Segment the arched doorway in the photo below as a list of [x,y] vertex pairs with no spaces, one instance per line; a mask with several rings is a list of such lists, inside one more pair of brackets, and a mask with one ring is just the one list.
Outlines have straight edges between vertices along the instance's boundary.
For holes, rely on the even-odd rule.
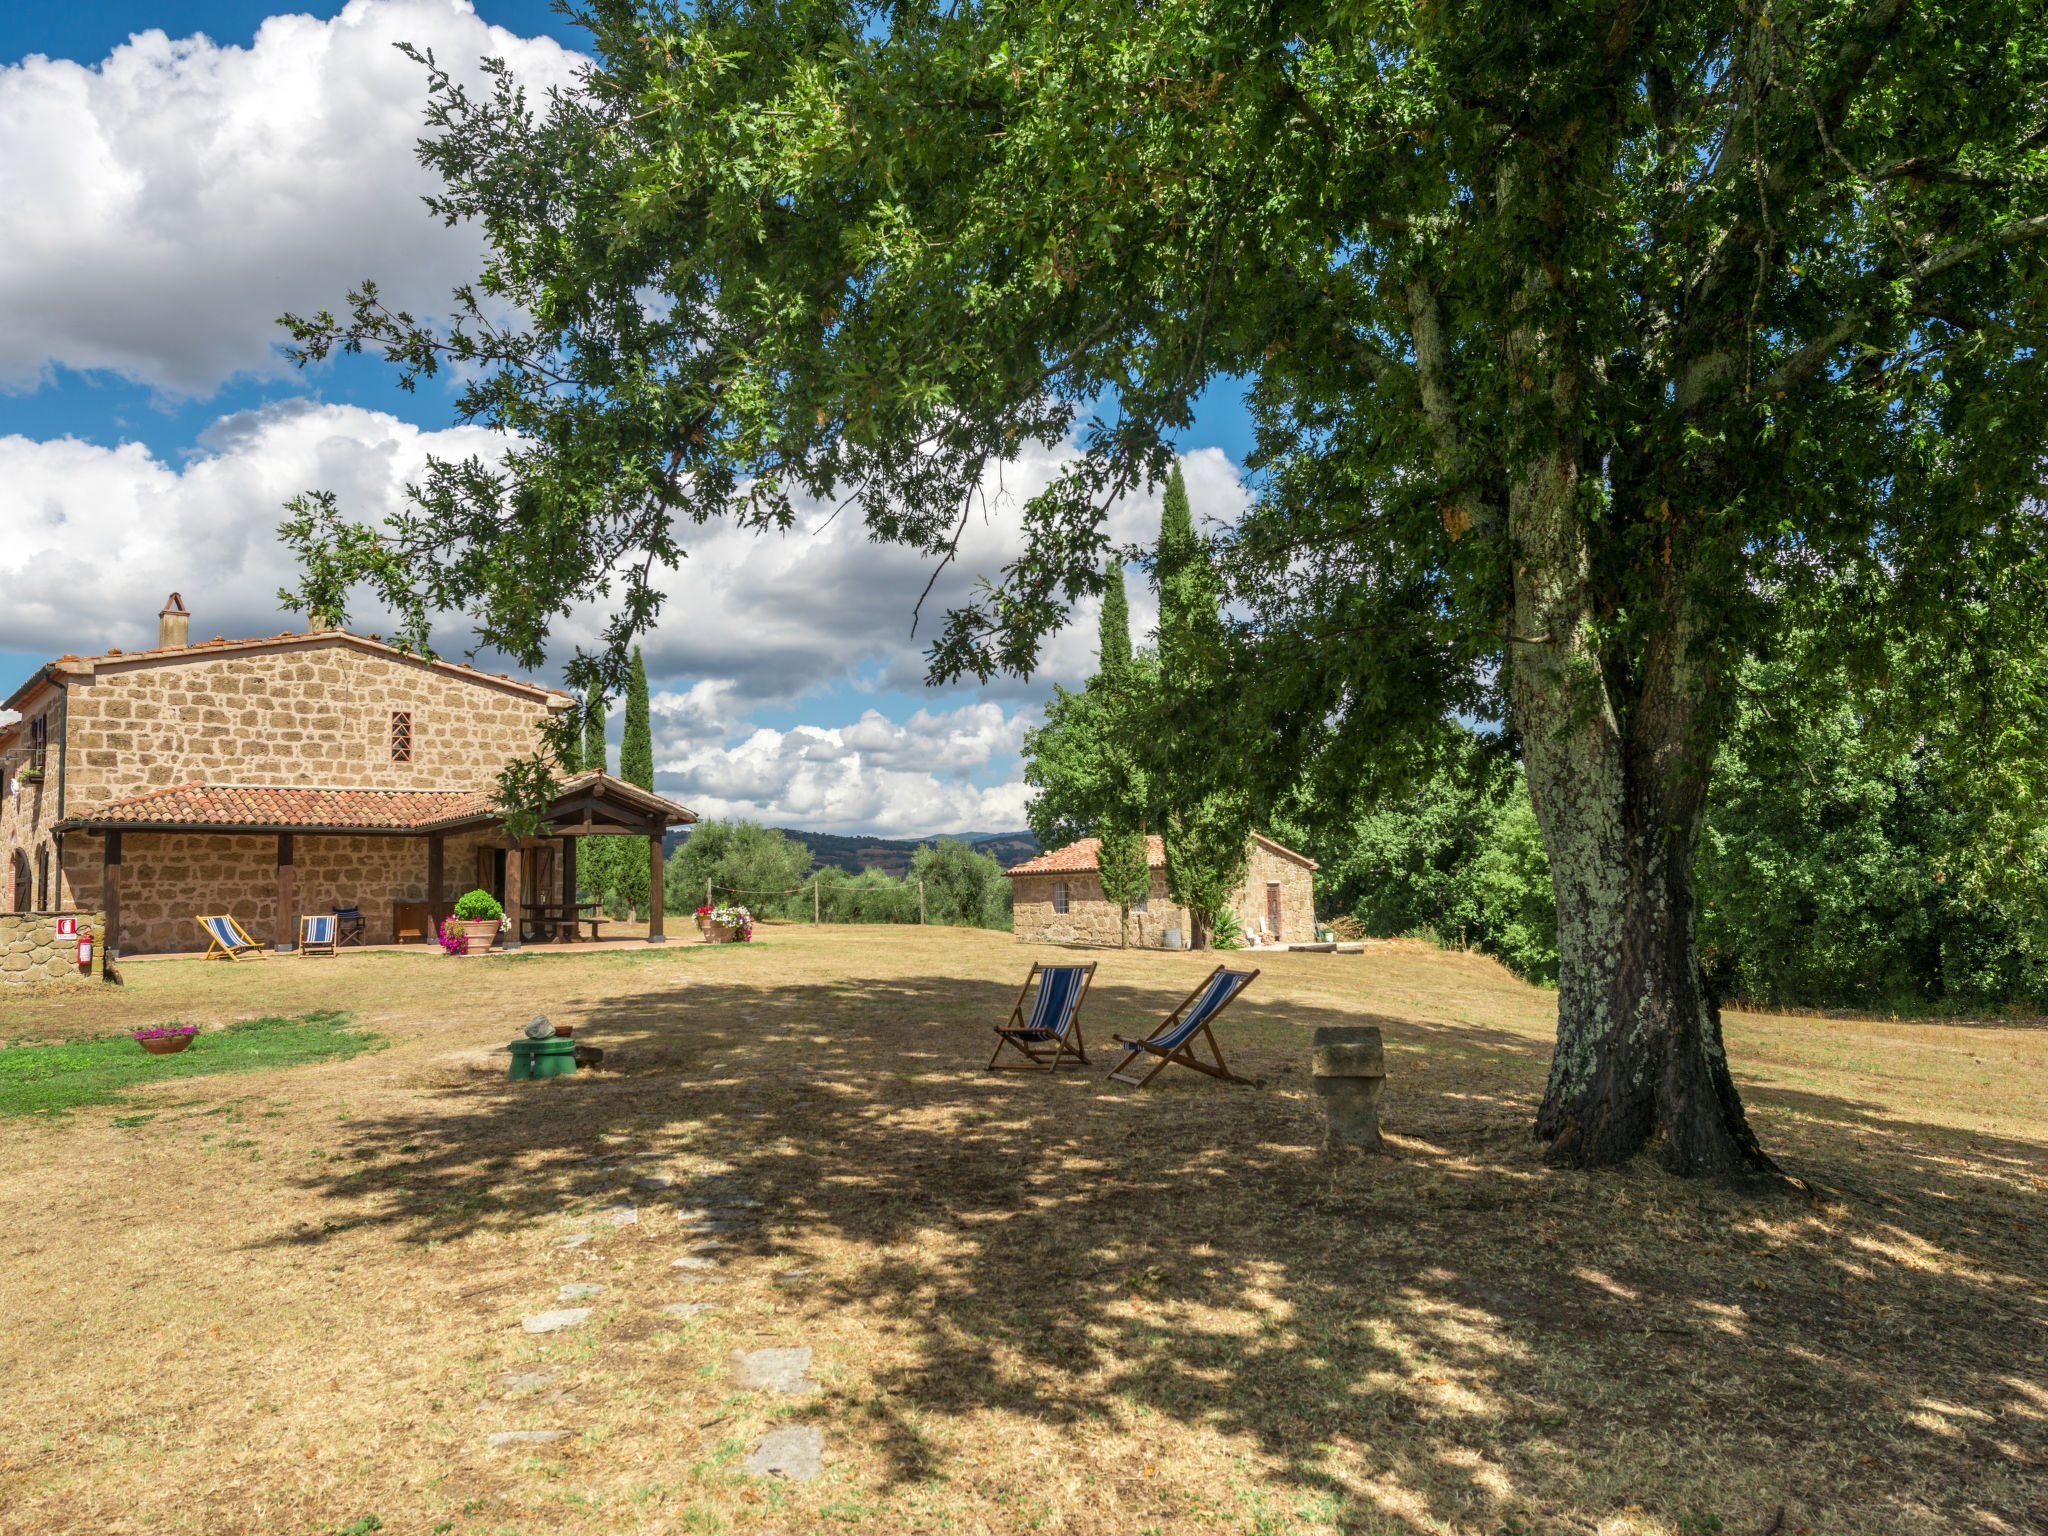
[[24,913],[30,910],[31,891],[29,862],[24,851],[17,847],[12,856],[12,877],[11,910],[18,913]]

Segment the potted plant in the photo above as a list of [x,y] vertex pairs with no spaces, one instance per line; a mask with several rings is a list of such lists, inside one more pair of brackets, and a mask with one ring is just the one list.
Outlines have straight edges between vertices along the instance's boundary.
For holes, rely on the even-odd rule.
[[695,910],[695,920],[701,935],[707,943],[711,941],[711,915],[715,909],[709,905],[704,905]]
[[149,1054],[162,1055],[182,1052],[190,1045],[197,1032],[197,1026],[183,1025],[166,1026],[132,1031],[132,1036]]
[[710,942],[718,943],[751,941],[753,927],[753,919],[748,909],[741,905],[733,904],[709,908],[707,937]]
[[452,915],[441,920],[436,939],[449,955],[459,957],[466,954],[468,946],[466,927],[462,920]]
[[45,778],[45,770],[31,767],[21,770],[16,776],[18,782],[33,785],[43,783]]
[[460,921],[464,940],[464,954],[479,954],[489,950],[495,941],[504,915],[502,905],[487,891],[477,889],[464,894],[456,903],[453,910],[454,917]]

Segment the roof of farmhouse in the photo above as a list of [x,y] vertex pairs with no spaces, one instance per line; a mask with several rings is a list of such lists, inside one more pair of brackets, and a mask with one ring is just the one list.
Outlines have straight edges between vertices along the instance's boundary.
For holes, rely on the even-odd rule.
[[[1082,839],[1011,868],[1006,873],[1011,877],[1074,873],[1092,873],[1096,871],[1100,839],[1090,837]],[[1319,868],[1317,862],[1276,842],[1263,834],[1253,833],[1252,840],[1269,851],[1293,861],[1310,870]],[[1165,865],[1163,838],[1150,835],[1147,839],[1147,863],[1152,868],[1163,869]]]
[[[108,803],[66,820],[65,827],[116,830],[308,831],[417,834],[500,819],[504,813],[491,791],[346,789],[299,786],[256,786],[188,784]],[[603,773],[587,772],[568,777],[559,785],[558,804],[587,794],[645,815],[683,824],[697,819],[695,814],[675,802]]]

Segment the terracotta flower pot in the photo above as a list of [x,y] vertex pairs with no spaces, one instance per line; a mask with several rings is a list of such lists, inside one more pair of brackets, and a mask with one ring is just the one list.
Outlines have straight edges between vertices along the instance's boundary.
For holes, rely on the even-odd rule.
[[555,1024],[554,1029],[554,1038],[573,1038],[575,1026],[571,1025]]
[[495,941],[502,923],[501,918],[480,920],[462,920],[462,928],[467,940],[465,953],[469,955],[480,954],[489,950]]
[[154,1055],[165,1055],[178,1053],[186,1050],[194,1037],[190,1035],[177,1035],[142,1039],[137,1042],[148,1052]]
[[738,929],[730,925],[710,923],[706,935],[708,942],[717,943],[731,943],[736,941]]

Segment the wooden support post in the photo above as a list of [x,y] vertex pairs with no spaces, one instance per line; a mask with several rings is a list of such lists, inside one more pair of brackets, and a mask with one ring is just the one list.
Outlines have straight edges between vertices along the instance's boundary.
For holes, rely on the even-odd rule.
[[513,839],[506,858],[504,906],[503,947],[508,951],[516,951],[521,947],[522,903],[522,852],[517,839]]
[[429,833],[427,840],[427,858],[426,897],[428,916],[432,939],[438,940],[441,924],[447,914],[445,902],[445,850],[443,833]]
[[273,948],[277,952],[288,952],[296,946],[296,919],[294,869],[294,840],[291,832],[279,832],[277,836],[276,869],[276,907]]
[[665,943],[663,884],[663,831],[658,826],[649,838],[649,927],[647,942],[651,944]]
[[813,882],[814,908],[814,926],[819,925],[821,920],[820,915],[821,906],[820,893],[820,882],[814,877]]
[[921,926],[925,924],[925,896],[924,881],[920,877],[918,884],[919,917],[918,921]]
[[578,895],[576,865],[580,839],[573,836],[563,836],[562,841],[561,869],[562,899],[564,916],[574,921],[568,930],[570,942],[575,943],[581,940],[580,911],[577,905]]
[[112,968],[119,955],[121,908],[120,880],[122,852],[122,833],[116,829],[106,832],[103,871],[103,897],[105,927],[102,939],[103,959],[103,975]]

